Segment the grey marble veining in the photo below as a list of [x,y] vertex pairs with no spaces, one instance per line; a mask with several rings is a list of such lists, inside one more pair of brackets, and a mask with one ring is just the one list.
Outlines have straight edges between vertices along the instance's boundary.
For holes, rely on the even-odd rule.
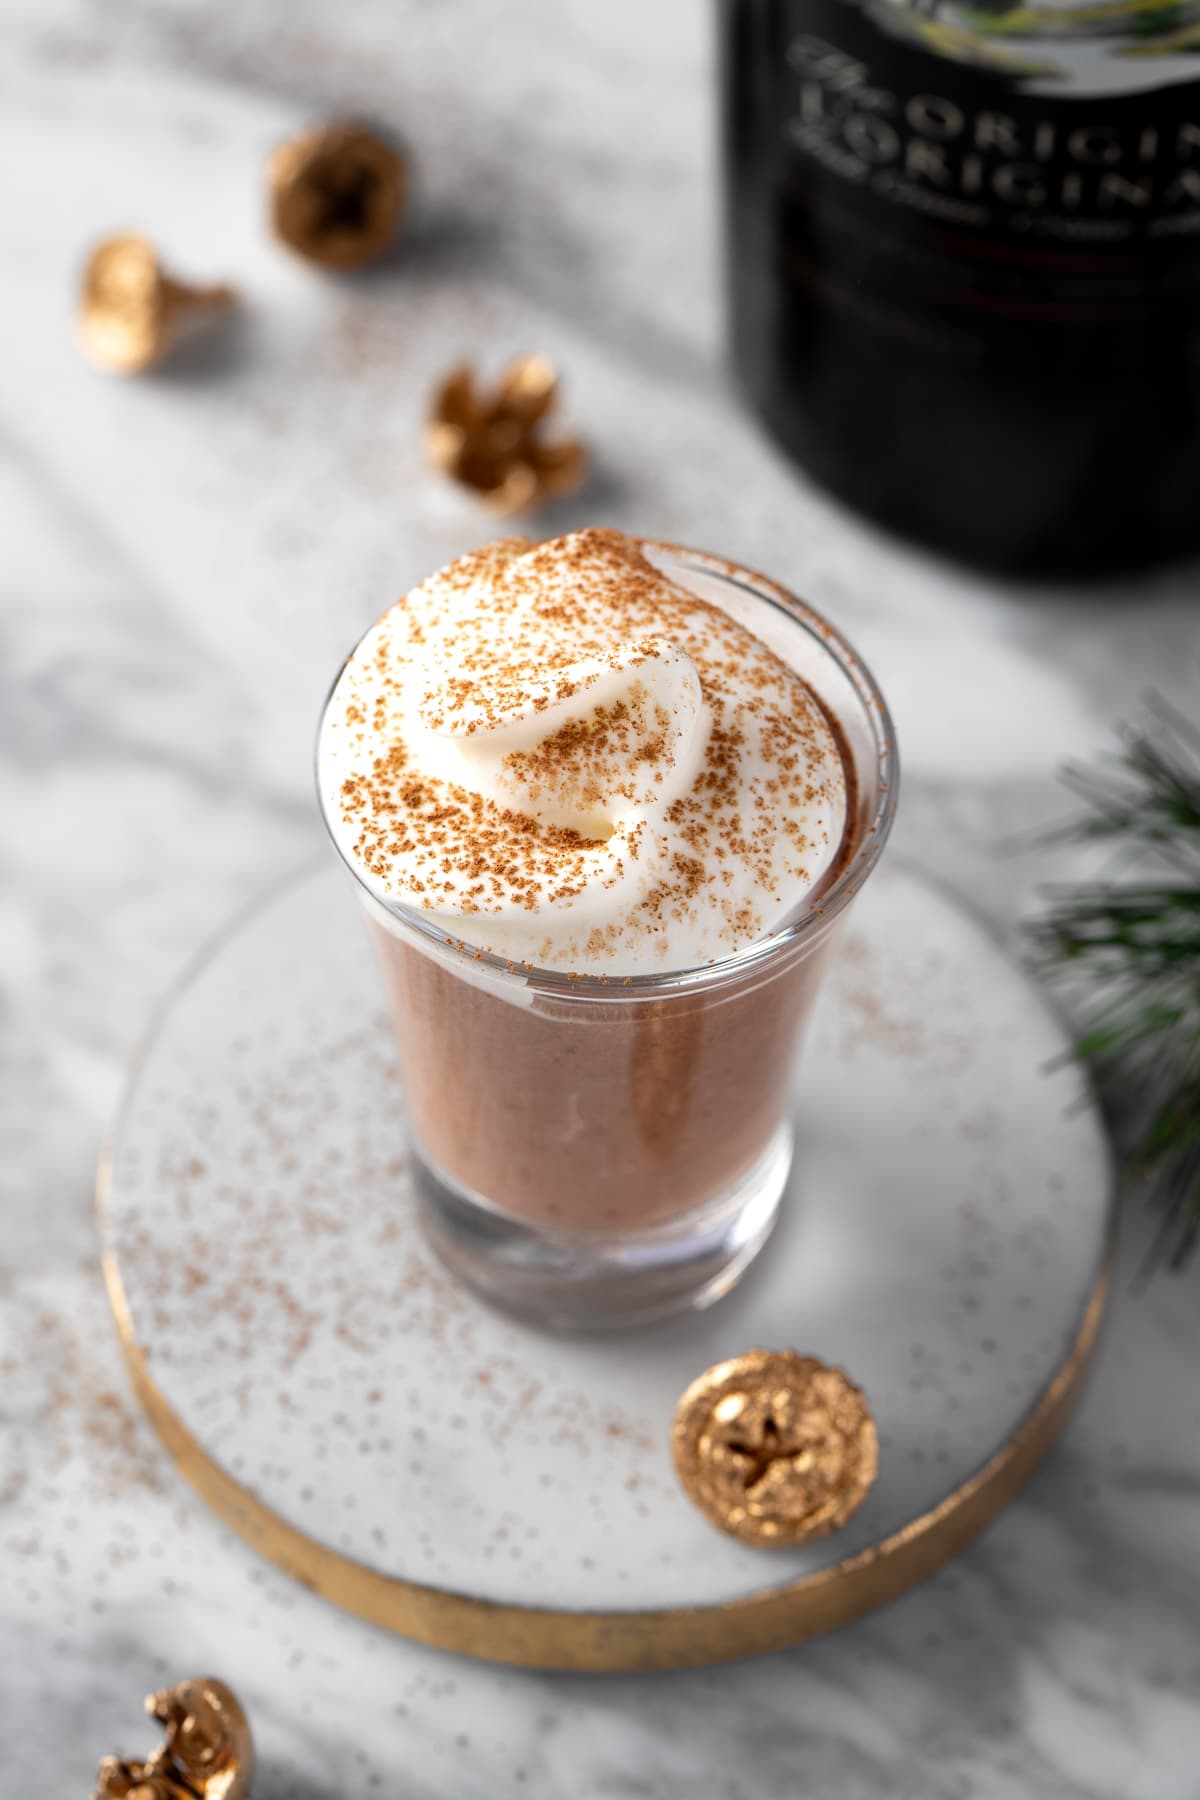
[[[181,1484],[129,1398],[96,1269],[89,1194],[97,1143],[148,1009],[191,949],[239,903],[317,844],[308,759],[317,704],[339,656],[389,597],[491,528],[422,467],[418,428],[431,378],[455,357],[545,348],[567,373],[566,407],[596,454],[594,486],[541,522],[546,530],[595,519],[707,544],[794,582],[856,637],[894,699],[909,779],[898,840],[1007,933],[1065,857],[995,846],[1062,812],[1055,763],[1096,748],[1149,685],[1195,696],[1197,571],[1175,571],[1094,597],[1004,588],[921,559],[863,529],[796,477],[736,406],[721,376],[707,10],[691,1],[321,2],[4,0],[0,7],[0,723],[0,1557],[0,1714],[6,1793],[86,1794],[100,1752],[145,1743],[140,1694],[165,1677],[217,1668],[245,1694],[263,1748],[258,1800],[400,1795],[897,1796],[919,1800],[1191,1800],[1200,1788],[1200,1326],[1194,1275],[1132,1290],[1147,1225],[1130,1212],[1113,1314],[1086,1402],[1054,1460],[986,1539],[914,1595],[836,1638],[745,1667],[646,1680],[538,1678],[464,1664],[388,1639],[318,1603],[232,1541]],[[419,161],[419,200],[408,245],[387,270],[344,284],[315,277],[269,245],[261,223],[260,162],[278,135],[334,108],[380,115],[404,129]],[[149,230],[185,275],[234,277],[246,296],[236,329],[138,385],[104,380],[81,362],[70,339],[75,274],[87,243],[122,226]]]

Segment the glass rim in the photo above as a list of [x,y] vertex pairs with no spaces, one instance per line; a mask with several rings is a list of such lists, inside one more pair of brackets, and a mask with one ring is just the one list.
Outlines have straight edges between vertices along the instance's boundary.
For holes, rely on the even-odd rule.
[[[627,1000],[716,988],[822,937],[856,894],[880,858],[894,821],[899,786],[899,753],[894,724],[879,685],[848,639],[810,604],[774,579],[714,554],[664,540],[629,534],[647,553],[659,552],[704,575],[728,582],[783,613],[803,628],[850,682],[874,738],[876,800],[869,817],[861,821],[861,840],[828,887],[820,890],[814,904],[803,898],[771,932],[727,956],[677,968],[625,974],[574,973],[511,959],[444,928],[433,916],[377,893],[339,842],[331,823],[321,783],[320,752],[327,716],[344,672],[378,619],[366,628],[339,667],[321,708],[315,752],[317,798],[322,821],[338,856],[368,899],[429,949],[463,963],[476,978],[485,972],[497,979],[565,999]],[[864,783],[864,772],[855,766],[855,781]],[[823,707],[828,702],[814,689]]]

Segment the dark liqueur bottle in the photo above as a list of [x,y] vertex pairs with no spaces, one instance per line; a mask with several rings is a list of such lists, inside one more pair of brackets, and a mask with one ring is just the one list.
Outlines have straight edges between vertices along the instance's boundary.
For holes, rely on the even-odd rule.
[[731,327],[737,368],[754,405],[783,444],[825,485],[886,525],[967,559],[1024,574],[1103,575],[1200,547],[1200,0],[719,0]]

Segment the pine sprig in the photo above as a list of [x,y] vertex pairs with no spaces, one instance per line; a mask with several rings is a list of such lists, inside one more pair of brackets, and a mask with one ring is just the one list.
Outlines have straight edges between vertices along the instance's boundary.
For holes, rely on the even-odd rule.
[[1107,845],[1114,857],[1105,878],[1050,891],[1046,913],[1031,929],[1039,961],[1082,1024],[1075,1054],[1090,1065],[1128,1140],[1130,1173],[1147,1178],[1166,1209],[1162,1242],[1172,1266],[1180,1266],[1200,1241],[1200,731],[1164,700],[1151,699],[1144,723],[1121,732],[1121,748],[1092,767],[1070,767],[1063,778],[1088,811],[1053,834],[1054,841]]

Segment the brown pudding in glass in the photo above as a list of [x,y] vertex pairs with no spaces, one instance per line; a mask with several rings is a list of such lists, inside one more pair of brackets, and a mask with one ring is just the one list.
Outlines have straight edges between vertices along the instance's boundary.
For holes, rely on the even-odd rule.
[[[322,801],[335,843],[357,878],[391,1003],[419,1172],[435,1216],[435,1240],[476,1283],[501,1299],[544,1255],[577,1297],[588,1289],[580,1269],[603,1261],[607,1312],[619,1271],[685,1262],[697,1245],[758,1246],[770,1225],[790,1160],[789,1097],[794,1056],[856,864],[872,864],[890,816],[887,721],[868,678],[832,633],[779,590],[698,554],[592,529],[540,545],[506,539],[453,563],[387,612],[349,659],[327,705],[318,752]],[[470,1259],[486,1249],[493,1259],[483,1274]]]

